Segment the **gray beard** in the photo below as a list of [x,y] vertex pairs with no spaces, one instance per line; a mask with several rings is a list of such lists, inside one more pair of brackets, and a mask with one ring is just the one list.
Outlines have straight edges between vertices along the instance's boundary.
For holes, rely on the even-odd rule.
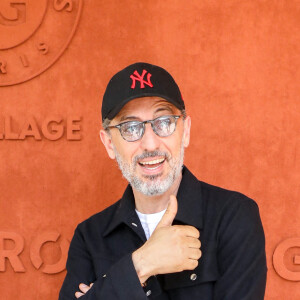
[[[182,170],[184,158],[184,148],[183,141],[182,139],[180,153],[179,157],[171,157],[168,153],[160,151],[146,151],[142,154],[134,157],[131,164],[125,162],[114,146],[113,147],[119,169],[120,169],[124,178],[129,182],[132,187],[143,194],[148,196],[152,196],[159,195],[164,193],[171,187],[175,180],[180,174]],[[165,179],[160,179],[161,174],[153,175],[143,175],[141,179],[136,173],[137,164],[140,159],[151,157],[155,157],[156,156],[162,156],[166,158],[166,162],[169,163],[171,169],[169,173]]]

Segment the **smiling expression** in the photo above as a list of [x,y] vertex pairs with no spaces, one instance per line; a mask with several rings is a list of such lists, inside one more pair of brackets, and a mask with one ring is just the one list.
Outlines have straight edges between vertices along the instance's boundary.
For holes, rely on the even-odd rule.
[[[189,144],[190,132],[190,119],[188,116],[184,121],[182,117],[178,119],[175,131],[170,136],[164,137],[160,137],[154,133],[150,124],[147,123],[143,137],[139,140],[134,142],[125,141],[122,137],[118,129],[111,129],[109,134],[102,129],[100,133],[102,141],[111,159],[116,159],[124,177],[129,181],[133,188],[146,195],[155,195],[162,194],[171,187],[177,177],[180,175],[183,163],[184,149]],[[130,121],[139,121],[152,120],[158,117],[168,115],[181,115],[180,110],[170,103],[163,99],[158,97],[144,97],[132,100],[126,104],[118,114],[111,122],[111,126]]]

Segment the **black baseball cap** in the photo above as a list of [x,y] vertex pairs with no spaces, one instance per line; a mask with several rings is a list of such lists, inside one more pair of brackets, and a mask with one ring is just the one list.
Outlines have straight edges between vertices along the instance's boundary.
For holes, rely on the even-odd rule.
[[184,109],[185,107],[179,88],[172,76],[164,69],[158,66],[142,62],[138,62],[128,66],[114,75],[109,82],[105,91],[102,104],[102,121],[107,118],[111,120],[115,117],[125,104],[136,98],[154,96],[160,97],[175,105],[180,110]]

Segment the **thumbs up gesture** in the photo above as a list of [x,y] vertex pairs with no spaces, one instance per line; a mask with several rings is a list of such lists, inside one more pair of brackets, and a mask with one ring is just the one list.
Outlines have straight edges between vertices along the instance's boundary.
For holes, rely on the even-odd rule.
[[201,256],[201,244],[199,239],[200,233],[195,227],[186,225],[171,225],[177,213],[177,200],[175,196],[171,194],[169,203],[166,211],[153,233],[146,243],[140,248],[135,251],[132,256],[133,262],[134,265],[141,283],[145,282],[150,276],[158,274],[164,274],[178,272],[185,270],[192,270],[196,268],[198,264],[198,260]]

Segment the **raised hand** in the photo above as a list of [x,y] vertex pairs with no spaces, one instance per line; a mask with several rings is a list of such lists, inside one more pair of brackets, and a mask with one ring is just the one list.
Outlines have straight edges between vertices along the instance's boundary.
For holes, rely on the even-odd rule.
[[201,245],[199,238],[200,234],[198,230],[195,227],[186,225],[171,225],[177,213],[177,200],[175,196],[171,194],[169,203],[166,211],[149,240],[140,248],[135,251],[132,256],[133,262],[141,283],[144,283],[150,276],[158,274],[164,274],[178,272],[185,270],[192,270],[196,268],[198,264],[198,261],[202,254],[200,249]]

